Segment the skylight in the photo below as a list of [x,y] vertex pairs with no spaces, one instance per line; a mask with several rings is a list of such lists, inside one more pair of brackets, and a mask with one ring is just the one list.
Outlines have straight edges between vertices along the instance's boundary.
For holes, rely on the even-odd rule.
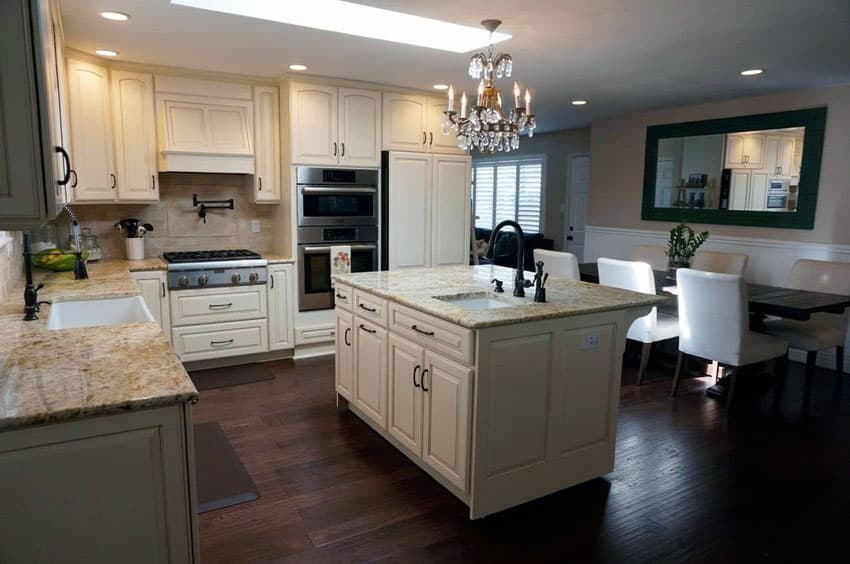
[[[172,0],[170,4],[266,20],[334,32],[460,53],[465,53],[490,44],[489,32],[481,28],[461,25],[363,5],[340,0],[308,0],[297,2],[282,2],[263,0]],[[509,39],[510,35],[503,33],[494,33],[492,41],[496,43]]]

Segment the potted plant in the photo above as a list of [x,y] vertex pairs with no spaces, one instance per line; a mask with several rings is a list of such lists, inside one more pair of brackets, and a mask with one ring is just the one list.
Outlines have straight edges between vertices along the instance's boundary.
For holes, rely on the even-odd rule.
[[670,230],[667,253],[671,273],[675,273],[678,268],[689,268],[690,262],[697,250],[709,237],[709,232],[705,231],[698,234],[683,222]]

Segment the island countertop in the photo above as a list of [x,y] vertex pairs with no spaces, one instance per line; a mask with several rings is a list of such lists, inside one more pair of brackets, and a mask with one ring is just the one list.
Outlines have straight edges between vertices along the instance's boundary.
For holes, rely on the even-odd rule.
[[[550,276],[546,285],[547,299],[546,303],[534,303],[534,287],[526,288],[526,298],[512,297],[514,270],[496,265],[448,266],[334,275],[333,280],[412,308],[464,327],[474,329],[639,307],[655,306],[665,302],[668,298],[564,279]],[[483,295],[505,303],[509,306],[493,309],[475,310],[464,308],[436,298],[440,296]],[[496,278],[504,282],[505,294],[495,294],[491,281]],[[526,272],[526,278],[530,280],[533,274]]]
[[[0,431],[33,425],[198,400],[198,391],[157,323],[139,323],[59,330],[48,330],[46,324],[50,306],[42,306],[41,320],[23,321],[23,288],[12,290],[0,309]],[[36,271],[34,278],[46,284],[39,294],[39,300],[61,301],[120,297],[140,294],[129,271],[160,269],[159,258],[143,261],[108,261],[88,265],[90,279],[75,281],[72,273],[48,273]]]

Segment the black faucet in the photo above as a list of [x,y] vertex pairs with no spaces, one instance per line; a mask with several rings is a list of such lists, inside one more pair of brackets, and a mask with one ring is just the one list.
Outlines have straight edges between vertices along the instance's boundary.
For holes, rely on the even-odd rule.
[[[24,298],[25,304],[24,311],[25,315],[24,320],[29,321],[37,320],[40,309],[40,305],[51,303],[46,301],[38,301],[38,291],[43,288],[43,284],[33,285],[32,263],[31,236],[29,232],[23,232],[23,252],[25,271],[25,281]],[[74,269],[75,279],[79,280],[88,278],[87,270],[84,262],[82,258],[82,252],[78,251],[71,253],[61,253],[64,255],[73,255],[76,257]]]
[[506,220],[501,222],[493,229],[485,258],[487,258],[487,254],[493,249],[495,261],[495,242],[499,232],[505,227],[509,226],[513,227],[516,233],[517,240],[517,266],[514,284],[513,296],[518,297],[525,297],[524,289],[530,287],[533,282],[525,280],[524,275],[524,254],[525,250],[524,235],[522,228],[517,222],[510,220]]

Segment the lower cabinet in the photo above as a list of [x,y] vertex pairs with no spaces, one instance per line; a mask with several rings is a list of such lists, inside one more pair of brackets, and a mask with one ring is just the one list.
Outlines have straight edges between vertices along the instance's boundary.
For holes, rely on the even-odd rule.
[[356,406],[368,417],[383,428],[386,424],[387,404],[387,393],[386,378],[388,331],[357,316],[355,317],[354,340],[355,351],[354,356],[354,395],[353,400]]
[[335,371],[336,391],[348,401],[353,401],[354,377],[353,319],[354,315],[337,306],[336,311],[336,330],[335,334],[336,340],[335,355],[336,353]]
[[134,272],[130,274],[135,281],[148,308],[156,320],[162,328],[168,341],[171,342],[171,321],[170,306],[167,289],[167,276],[166,272]]
[[268,282],[267,286],[268,298],[269,350],[294,349],[294,264],[282,264],[280,265],[270,265],[268,269]]
[[180,359],[184,362],[228,357],[241,355],[262,353],[268,351],[267,320],[264,318],[255,320],[215,323],[177,327],[172,330],[173,346]]

